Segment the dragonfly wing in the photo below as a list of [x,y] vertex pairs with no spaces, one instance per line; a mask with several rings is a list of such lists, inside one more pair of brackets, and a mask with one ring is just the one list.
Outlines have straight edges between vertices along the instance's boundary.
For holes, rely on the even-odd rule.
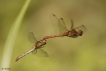
[[44,45],[42,46],[38,49],[35,49],[32,53],[32,54],[37,55],[37,52],[39,52],[39,49],[44,47]]
[[63,32],[68,31],[68,28],[67,28],[63,19],[64,18],[59,18],[58,26],[59,28],[60,33],[65,33]]
[[37,54],[37,49],[36,49],[31,53],[35,55]]
[[57,34],[61,33],[59,31],[58,23],[59,21],[57,17],[55,16],[57,15],[51,14],[50,17],[50,21],[52,26],[55,33]]
[[52,14],[51,16],[50,14],[50,20],[55,32],[58,34],[62,34],[64,32],[68,30],[66,27],[64,20],[62,18],[58,19],[56,15]]
[[40,48],[41,49],[37,49],[36,52],[34,50],[34,54],[36,54],[36,56],[43,57],[49,57],[49,54],[48,56],[47,52]]
[[86,32],[87,29],[86,28],[84,25],[82,25],[73,29],[77,30],[76,31],[80,30],[84,32]]
[[37,41],[37,39],[35,37],[33,32],[29,32],[28,35],[28,40],[32,43],[36,43]]
[[71,26],[70,30],[74,28],[74,24],[72,18],[71,20]]

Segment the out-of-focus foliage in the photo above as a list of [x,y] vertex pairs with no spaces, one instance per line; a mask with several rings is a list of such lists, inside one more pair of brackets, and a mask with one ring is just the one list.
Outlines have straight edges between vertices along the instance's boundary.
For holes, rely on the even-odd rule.
[[[18,34],[17,37],[15,44],[10,68],[11,68],[11,71],[37,71],[84,71],[105,71],[106,69],[106,44],[106,27],[105,29],[106,23],[105,17],[106,19],[106,1],[104,0],[32,0],[24,18]],[[82,24],[86,26],[87,30],[84,34],[83,36],[76,38],[62,37],[64,38],[55,38],[47,40],[47,44],[46,45],[43,49],[49,54],[49,57],[48,58],[42,57],[38,57],[32,54],[30,54],[24,57],[17,62],[15,62],[16,57],[25,52],[33,46],[35,44],[30,43],[27,39],[27,33],[30,31],[34,32],[35,35],[38,40],[42,39],[43,37],[47,35],[51,35],[55,34],[55,33],[49,19],[50,14],[54,14],[58,17],[60,17],[64,18],[64,20],[68,28],[70,28],[71,19],[73,19],[75,28],[77,26],[83,25]],[[25,1],[26,0],[1,0],[0,3],[0,58],[2,55],[2,53],[7,36],[15,19],[23,5]],[[1,57],[0,59],[1,61]]]

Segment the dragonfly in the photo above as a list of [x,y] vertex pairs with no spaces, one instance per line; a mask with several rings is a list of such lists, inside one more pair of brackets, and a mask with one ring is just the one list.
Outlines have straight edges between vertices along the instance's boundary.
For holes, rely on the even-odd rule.
[[[71,26],[69,31],[68,28],[67,28],[63,19],[64,18],[56,18],[58,17],[54,14],[50,15],[50,20],[53,27],[56,33],[58,31],[60,32],[56,35],[50,36],[46,36],[42,39],[56,38],[54,37],[61,37],[65,36],[75,38],[79,36],[82,36],[85,31],[86,31],[86,27],[84,25],[80,25],[80,26],[74,28],[73,20],[71,18]],[[55,27],[58,26],[58,29]]]
[[[37,55],[38,54],[38,56],[41,56],[41,57],[48,57],[49,55],[47,54],[47,52],[43,50],[42,47],[44,47],[44,45],[46,45],[46,40],[45,39],[42,39],[43,40],[37,41],[37,39],[35,37],[33,32],[30,32],[28,33],[28,39],[31,42],[36,44],[30,49],[28,51],[20,55],[16,58],[16,61],[17,61],[23,57],[32,52],[32,53]],[[38,53],[39,53],[39,54]]]

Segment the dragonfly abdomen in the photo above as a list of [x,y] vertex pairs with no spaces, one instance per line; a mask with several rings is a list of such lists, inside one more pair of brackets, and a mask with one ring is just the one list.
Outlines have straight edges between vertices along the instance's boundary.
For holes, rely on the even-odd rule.
[[16,62],[17,61],[28,54],[34,51],[35,49],[35,45],[33,48],[19,56],[19,57],[16,58]]

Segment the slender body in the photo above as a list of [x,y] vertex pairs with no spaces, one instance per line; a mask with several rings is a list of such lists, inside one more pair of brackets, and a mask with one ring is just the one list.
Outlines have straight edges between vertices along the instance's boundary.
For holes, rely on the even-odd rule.
[[[20,59],[30,53],[33,52],[34,54],[36,54],[36,51],[40,49],[41,52],[47,56],[48,56],[47,53],[43,49],[40,49],[41,48],[46,44],[46,40],[43,39],[43,40],[38,41],[35,39],[34,34],[31,32],[29,33],[28,38],[32,38],[32,40],[30,40],[30,43],[33,40],[34,42],[36,42],[35,45],[30,49],[28,51],[18,56],[16,59],[17,62]],[[36,41],[37,41],[37,42]]]
[[[46,36],[42,39],[47,39],[51,38],[60,37],[66,36],[70,37],[75,38],[79,36],[82,36],[83,35],[83,31],[86,30],[85,26],[84,25],[78,26],[80,27],[73,28],[74,26],[72,19],[71,22],[71,26],[70,30],[68,30],[63,19],[64,18],[59,18],[59,19],[55,16],[57,15],[52,14],[50,17],[51,23],[53,27],[55,27],[57,24],[60,34],[51,36]],[[54,28],[54,29],[55,29],[56,28]],[[57,29],[57,31],[58,31],[58,30]]]
[[46,36],[42,39],[47,39],[51,38],[60,37],[66,36],[70,37],[75,38],[79,36],[82,36],[83,32],[84,31],[78,30],[80,31],[77,31],[73,29],[71,31],[63,32],[65,33],[61,34],[50,36]]

